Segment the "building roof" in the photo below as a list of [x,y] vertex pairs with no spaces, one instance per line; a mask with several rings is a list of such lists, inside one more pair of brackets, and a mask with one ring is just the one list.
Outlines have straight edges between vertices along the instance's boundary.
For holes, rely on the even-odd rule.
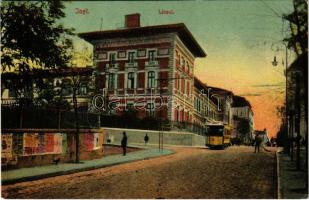
[[211,88],[210,93],[223,94],[229,95],[233,96],[234,95],[233,92],[228,90],[216,87],[208,86],[206,87]]
[[80,37],[91,43],[94,40],[103,39],[122,38],[120,37],[127,38],[141,36],[147,36],[165,33],[173,33],[173,32],[177,33],[180,38],[187,48],[192,52],[194,56],[199,57],[207,57],[205,52],[195,39],[191,33],[187,28],[184,23],[178,23],[176,24],[172,24],[160,25],[140,27],[127,28],[111,30],[99,31],[80,33],[77,35]]
[[232,107],[243,107],[248,106],[251,110],[251,105],[249,101],[245,98],[240,96],[235,96],[237,95],[233,96],[233,102]]
[[203,90],[204,88],[205,92],[207,91],[207,87],[206,84],[205,84],[200,80],[196,77],[194,77],[194,86],[199,90]]

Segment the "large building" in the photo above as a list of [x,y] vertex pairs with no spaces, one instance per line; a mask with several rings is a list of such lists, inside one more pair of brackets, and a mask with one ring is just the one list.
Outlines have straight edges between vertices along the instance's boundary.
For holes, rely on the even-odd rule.
[[113,102],[113,112],[116,114],[121,114],[127,109],[133,106],[137,111],[140,118],[151,116],[173,122],[179,122],[192,123],[196,121],[194,113],[194,62],[197,57],[207,57],[204,51],[187,28],[183,23],[151,26],[142,27],[140,23],[140,14],[131,14],[125,16],[125,27],[120,29],[82,33],[78,35],[94,46],[94,60],[96,64],[98,91],[109,97],[109,102]]
[[[250,103],[243,97],[238,96],[234,96],[233,101],[234,99],[233,104],[231,109],[233,116],[234,129],[233,130],[232,137],[237,137],[242,138],[245,143],[249,143],[253,140],[254,136],[254,114],[251,107]],[[239,130],[240,126],[247,126],[247,125],[243,123],[248,123],[248,132],[244,134],[243,133],[239,133]]]

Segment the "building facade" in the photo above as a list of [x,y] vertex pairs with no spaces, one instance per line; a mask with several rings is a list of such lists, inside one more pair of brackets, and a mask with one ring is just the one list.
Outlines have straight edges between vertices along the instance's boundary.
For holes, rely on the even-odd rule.
[[[244,143],[250,143],[254,138],[254,114],[251,107],[250,103],[243,97],[238,96],[234,96],[234,101],[231,110],[232,111],[234,128],[232,133],[232,137],[235,137],[242,138]],[[248,132],[244,134],[239,133],[240,126],[248,126]],[[247,125],[244,123],[248,123]]]
[[245,106],[241,107],[231,107],[234,119],[234,128],[232,136],[235,137],[239,136],[239,134],[237,131],[238,128],[240,124],[239,123],[239,119],[244,119],[248,120],[249,124],[249,132],[245,135],[244,140],[244,142],[249,143],[254,137],[254,117],[253,112],[249,106]]
[[174,24],[140,27],[140,14],[125,15],[125,28],[113,30],[83,33],[78,35],[90,43],[94,46],[94,63],[96,63],[98,92],[108,97],[109,107],[114,114],[120,114],[126,111],[133,106],[138,112],[138,117],[143,118],[149,116],[173,122],[183,122],[192,123],[194,120],[194,99],[192,98],[194,91],[194,62],[197,57],[204,57],[207,55],[197,42],[184,24]]

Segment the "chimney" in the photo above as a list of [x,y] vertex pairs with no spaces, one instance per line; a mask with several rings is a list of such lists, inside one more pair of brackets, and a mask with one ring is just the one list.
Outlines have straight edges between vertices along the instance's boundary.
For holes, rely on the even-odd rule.
[[135,13],[133,14],[125,15],[125,27],[128,28],[140,27],[140,15],[139,13]]

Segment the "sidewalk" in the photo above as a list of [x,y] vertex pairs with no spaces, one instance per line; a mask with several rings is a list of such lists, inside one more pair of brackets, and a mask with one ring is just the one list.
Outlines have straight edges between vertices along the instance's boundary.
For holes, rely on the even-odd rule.
[[44,178],[55,176],[68,174],[100,168],[106,167],[114,165],[126,163],[140,160],[157,157],[165,155],[173,154],[175,151],[164,149],[162,152],[157,149],[146,149],[138,151],[129,153],[125,156],[121,155],[116,155],[104,157],[99,159],[83,161],[77,164],[75,163],[61,163],[57,165],[52,165],[42,166],[27,168],[16,169],[14,170],[2,171],[1,176],[2,185],[6,184],[10,184],[19,182],[28,181]]
[[279,158],[280,178],[280,188],[281,198],[286,199],[307,199],[308,197],[308,192],[305,188],[305,183],[307,176],[306,177],[305,166],[305,151],[304,148],[301,152],[301,160],[302,158],[301,170],[296,170],[296,164],[295,160],[292,162],[290,157],[286,154],[280,153],[278,153]]

